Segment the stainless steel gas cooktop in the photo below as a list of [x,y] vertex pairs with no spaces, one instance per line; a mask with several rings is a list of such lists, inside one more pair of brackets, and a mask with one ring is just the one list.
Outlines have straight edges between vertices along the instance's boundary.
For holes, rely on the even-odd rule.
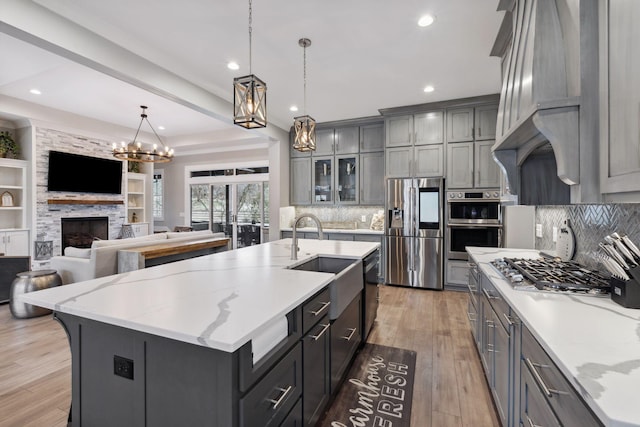
[[536,290],[563,293],[576,293],[592,295],[608,295],[610,291],[609,278],[597,271],[589,269],[574,261],[563,261],[558,258],[543,257],[535,259],[503,258],[497,259],[491,263],[512,285],[515,289],[524,290]]

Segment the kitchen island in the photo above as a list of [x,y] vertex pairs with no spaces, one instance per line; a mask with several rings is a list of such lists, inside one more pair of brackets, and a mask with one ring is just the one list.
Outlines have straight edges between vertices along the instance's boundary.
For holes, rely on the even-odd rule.
[[[509,281],[490,263],[498,258],[539,258],[539,252],[534,250],[468,247],[467,251],[472,261],[476,263],[482,280],[488,279],[499,295],[488,294],[488,300],[500,299],[506,302],[512,311],[507,320],[513,325],[515,318],[522,323],[522,358],[518,348],[519,342],[515,343],[517,352],[514,362],[521,365],[524,379],[525,364],[533,365],[534,387],[546,393],[552,408],[549,424],[533,420],[533,424],[558,425],[558,420],[569,405],[563,402],[568,390],[555,390],[549,383],[553,381],[563,382],[563,378],[553,379],[550,373],[553,368],[550,363],[536,364],[526,361],[527,337],[531,335],[561,372],[575,392],[595,416],[583,422],[575,413],[566,421],[559,421],[565,425],[600,425],[615,427],[640,427],[640,406],[637,402],[637,392],[640,381],[640,310],[628,309],[616,304],[607,296],[595,296],[514,289]],[[539,408],[524,408],[528,397],[524,381],[516,374],[510,383],[516,385],[511,390],[512,409],[515,413],[513,425],[527,416],[526,411]],[[488,330],[497,328],[495,320]],[[544,390],[544,382],[550,390]]]
[[[326,287],[334,278],[334,274],[288,269],[318,255],[359,260],[379,249],[379,243],[299,240],[298,261],[290,260],[291,239],[283,240],[111,276],[23,295],[20,301],[53,309],[69,335],[72,357],[72,421],[74,426],[85,425],[203,425],[220,426],[263,425],[271,419],[276,426],[301,403],[301,341],[305,317],[301,308],[327,293]],[[290,380],[291,388],[271,387],[281,379]]]

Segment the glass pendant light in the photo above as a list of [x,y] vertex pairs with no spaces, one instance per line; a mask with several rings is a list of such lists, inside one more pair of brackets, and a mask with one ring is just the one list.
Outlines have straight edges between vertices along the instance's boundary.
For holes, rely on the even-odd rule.
[[303,49],[303,79],[304,83],[303,104],[303,113],[306,115],[295,117],[294,120],[294,124],[295,138],[293,148],[301,152],[314,151],[316,147],[316,122],[313,118],[306,114],[306,48],[311,45],[311,39],[303,38],[298,41],[298,43]]
[[267,126],[266,103],[266,96],[267,88],[266,83],[252,73],[252,1],[249,0],[249,75],[235,78],[233,83],[234,89],[234,124],[247,128],[263,128]]

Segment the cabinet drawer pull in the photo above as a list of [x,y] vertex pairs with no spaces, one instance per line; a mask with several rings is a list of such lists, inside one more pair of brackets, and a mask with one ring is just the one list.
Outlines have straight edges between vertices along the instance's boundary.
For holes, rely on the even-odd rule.
[[533,423],[533,422],[529,416],[527,415],[526,414],[526,418],[529,425],[529,427],[543,427],[541,426]]
[[563,395],[567,395],[570,393],[550,388],[547,387],[537,369],[537,367],[546,368],[550,367],[548,365],[544,365],[532,362],[529,358],[524,359],[532,372],[535,380],[538,384],[543,390],[543,391],[549,398],[553,397],[553,394]]
[[348,328],[346,329],[351,330],[350,334],[347,336],[343,336],[340,338],[347,340],[348,342],[352,338],[355,333],[357,329],[358,328]]
[[473,318],[472,313],[468,312],[467,311],[468,320],[473,323],[477,322],[476,321],[476,318]]
[[482,290],[484,294],[487,298],[487,299],[491,300],[494,299],[500,299],[499,297],[495,297],[490,295],[486,290],[487,289],[482,289]]
[[514,326],[514,322],[512,320],[507,314],[503,313],[502,314],[503,316],[507,322],[507,324],[510,326],[508,327]]
[[273,403],[272,410],[276,410],[285,399],[288,394],[290,393],[293,388],[292,384],[285,389],[279,387],[275,388],[282,393],[278,399],[266,399],[270,402]]
[[315,341],[317,341],[326,331],[330,326],[330,323],[326,324],[319,324],[324,328],[316,335],[315,336],[311,335],[309,336]]
[[330,305],[330,301],[328,302],[323,302],[321,306],[318,310],[314,311],[309,311],[309,313],[315,316],[317,316],[323,311]]

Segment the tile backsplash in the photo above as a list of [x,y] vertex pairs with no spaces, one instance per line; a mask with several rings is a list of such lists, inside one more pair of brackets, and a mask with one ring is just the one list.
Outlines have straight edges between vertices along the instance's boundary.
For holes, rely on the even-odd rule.
[[[323,223],[338,223],[353,224],[354,228],[365,229],[370,228],[371,221],[374,214],[378,213],[378,211],[383,210],[383,206],[347,206],[333,207],[297,206],[295,210],[296,217],[303,213],[310,213],[315,215]],[[365,222],[360,221],[364,215]],[[308,223],[311,227],[312,222]]]
[[552,239],[552,229],[555,225],[559,229],[567,218],[576,237],[576,255],[575,260],[594,269],[598,263],[595,255],[600,252],[597,244],[602,241],[604,237],[615,231],[621,234],[627,234],[636,244],[640,244],[640,204],[580,204],[561,206],[536,206],[536,224],[542,224],[543,238],[536,238],[536,250],[555,250],[555,243]]

